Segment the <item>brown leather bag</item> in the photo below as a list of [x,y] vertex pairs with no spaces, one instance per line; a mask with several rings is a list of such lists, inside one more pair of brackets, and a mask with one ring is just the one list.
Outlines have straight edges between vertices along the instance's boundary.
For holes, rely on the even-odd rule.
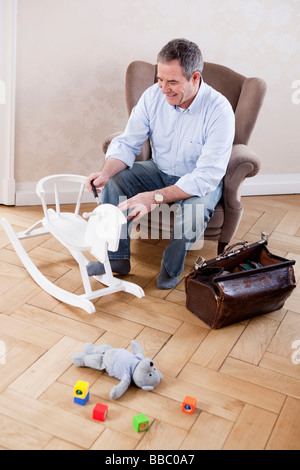
[[[194,268],[185,278],[186,300],[186,307],[212,328],[217,329],[260,315],[280,309],[296,286],[293,266],[295,261],[279,257],[270,253],[266,246],[268,242],[268,235],[263,232],[261,241],[250,245],[246,242],[236,244],[230,247],[215,259],[207,261],[200,257],[197,261]],[[233,249],[241,245],[240,249]]]

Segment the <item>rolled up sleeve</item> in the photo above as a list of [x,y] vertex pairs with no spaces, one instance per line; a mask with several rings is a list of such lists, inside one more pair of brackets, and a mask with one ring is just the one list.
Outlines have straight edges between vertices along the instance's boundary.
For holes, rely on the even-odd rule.
[[141,147],[148,138],[150,133],[148,112],[147,109],[147,96],[145,93],[139,101],[137,105],[133,109],[124,132],[123,134],[113,139],[106,153],[106,159],[111,158],[119,159],[123,162],[130,168],[133,166],[136,156],[141,153]]

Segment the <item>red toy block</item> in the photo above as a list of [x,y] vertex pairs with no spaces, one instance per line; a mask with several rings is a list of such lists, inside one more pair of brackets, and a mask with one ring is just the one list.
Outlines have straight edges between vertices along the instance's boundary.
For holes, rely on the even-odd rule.
[[108,411],[108,406],[103,404],[97,403],[93,411],[93,419],[96,420],[101,421],[105,421]]
[[182,407],[182,411],[187,413],[189,414],[193,414],[195,410],[197,402],[197,399],[193,397],[189,396],[186,396],[183,402]]

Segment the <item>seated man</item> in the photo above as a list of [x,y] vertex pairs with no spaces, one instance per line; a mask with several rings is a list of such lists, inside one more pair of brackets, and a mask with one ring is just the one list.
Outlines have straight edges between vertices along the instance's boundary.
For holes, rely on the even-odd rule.
[[[98,188],[105,186],[103,190],[103,203],[117,204],[122,211],[128,211],[128,221],[137,221],[144,215],[154,209],[157,204],[176,202],[180,210],[175,214],[174,227],[183,236],[174,237],[164,251],[160,271],[157,280],[157,287],[161,289],[171,289],[177,285],[179,276],[183,272],[185,258],[192,244],[201,237],[214,210],[222,195],[222,183],[231,153],[235,129],[234,114],[230,104],[225,97],[205,83],[202,78],[203,61],[201,52],[196,44],[184,39],[176,39],[169,42],[158,55],[158,82],[146,90],[133,110],[124,133],[112,141],[108,149],[104,166],[100,172],[91,174],[87,180],[87,188],[92,191],[91,181]],[[109,254],[112,270],[117,273],[126,274],[130,271],[130,235],[127,227],[126,234],[121,237],[118,252]],[[191,206],[204,207],[201,230],[194,214],[190,219],[190,237],[183,228],[184,215]],[[140,154],[142,145],[150,137],[152,153],[151,161],[135,162],[135,157]],[[104,270],[102,263],[95,262],[88,265],[88,275],[103,274]]]

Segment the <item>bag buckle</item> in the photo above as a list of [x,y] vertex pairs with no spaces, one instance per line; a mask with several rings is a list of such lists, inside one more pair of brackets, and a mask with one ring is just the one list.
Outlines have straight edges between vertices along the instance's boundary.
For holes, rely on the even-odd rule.
[[[195,270],[197,270],[201,268],[205,265],[206,261],[206,259],[202,258],[204,257],[199,256],[196,261],[195,264]],[[199,262],[199,261],[201,261],[200,265]]]

